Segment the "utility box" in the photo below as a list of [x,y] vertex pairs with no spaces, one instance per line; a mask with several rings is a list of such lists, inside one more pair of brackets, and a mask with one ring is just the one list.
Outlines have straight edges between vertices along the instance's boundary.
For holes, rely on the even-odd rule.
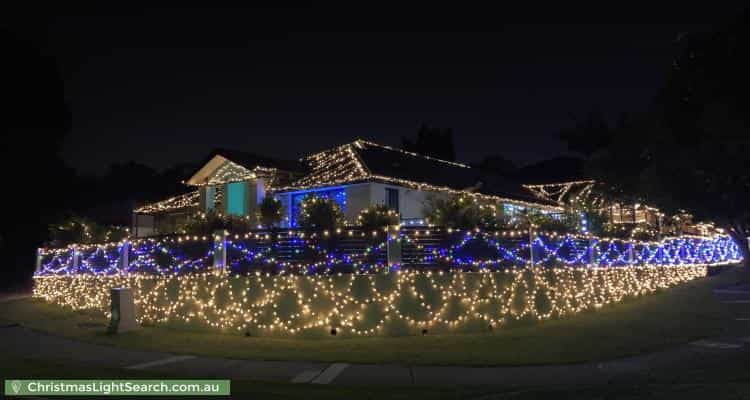
[[120,333],[141,329],[136,320],[134,299],[132,289],[128,288],[111,288],[111,319],[108,331],[111,333]]

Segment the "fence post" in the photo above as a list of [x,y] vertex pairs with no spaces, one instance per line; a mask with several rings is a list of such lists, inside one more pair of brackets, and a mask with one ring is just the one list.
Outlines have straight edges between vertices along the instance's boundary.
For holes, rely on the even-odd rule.
[[533,253],[534,236],[533,225],[529,227],[529,243],[530,261],[530,265],[533,269],[534,265],[534,251]]
[[39,273],[42,264],[43,250],[42,248],[38,248],[37,250],[34,275],[35,276]]
[[629,246],[630,244],[628,253],[629,255],[629,264],[631,264],[631,265],[635,263],[634,250],[634,243],[630,241]]
[[125,240],[121,247],[121,251],[120,255],[119,266],[121,270],[121,273],[126,274],[128,273],[130,244],[129,240]]
[[389,268],[395,265],[400,265],[402,262],[402,242],[400,238],[400,225],[395,226],[389,226],[386,235],[387,259],[387,263]]
[[220,272],[223,272],[226,266],[226,257],[227,233],[224,229],[220,231],[215,231],[213,235],[214,241],[214,250],[213,265],[214,269]]
[[73,270],[77,272],[77,271],[79,264],[79,253],[77,248],[74,244],[72,247],[72,255],[71,266]]

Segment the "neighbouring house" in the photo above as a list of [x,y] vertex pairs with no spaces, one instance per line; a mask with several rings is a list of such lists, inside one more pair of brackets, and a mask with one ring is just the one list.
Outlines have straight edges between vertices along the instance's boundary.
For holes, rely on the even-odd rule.
[[283,203],[285,216],[281,227],[296,227],[301,202],[307,196],[313,195],[333,199],[342,207],[347,223],[354,224],[362,210],[373,205],[382,204],[398,212],[403,224],[424,225],[424,206],[429,197],[456,194],[472,196],[480,201],[499,206],[500,212],[510,217],[526,209],[536,209],[547,214],[559,214],[563,209],[557,201],[537,197],[523,186],[497,176],[487,175],[467,165],[425,156],[359,139],[349,143],[316,153],[296,161],[280,160],[229,150],[215,150],[194,174],[184,182],[192,191],[134,209],[132,230],[137,237],[171,232],[180,221],[197,212],[216,211],[228,215],[255,217],[257,206],[264,196],[272,195]]
[[627,226],[630,231],[638,227],[652,229],[661,234],[670,234],[670,231],[676,231],[681,234],[710,235],[718,232],[713,223],[694,223],[690,214],[686,212],[668,217],[658,208],[635,201],[626,201],[622,199],[608,199],[599,192],[596,181],[583,178],[577,178],[562,182],[549,182],[529,184],[523,184],[524,188],[535,195],[539,199],[553,201],[562,205],[584,200],[596,204],[598,209],[606,215],[611,223],[615,225]]

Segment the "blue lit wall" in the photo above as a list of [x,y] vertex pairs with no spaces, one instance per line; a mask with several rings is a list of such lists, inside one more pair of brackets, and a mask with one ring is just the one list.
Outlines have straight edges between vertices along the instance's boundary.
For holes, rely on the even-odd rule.
[[329,188],[318,190],[313,190],[296,192],[291,194],[289,214],[289,227],[298,227],[298,220],[303,199],[308,196],[313,196],[328,199],[332,199],[341,207],[342,212],[346,212],[346,194],[345,187],[338,187],[334,188]]

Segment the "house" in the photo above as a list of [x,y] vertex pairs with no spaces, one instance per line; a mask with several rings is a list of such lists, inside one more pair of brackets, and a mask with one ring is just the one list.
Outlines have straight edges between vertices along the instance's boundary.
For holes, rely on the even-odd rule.
[[647,225],[656,227],[660,226],[663,215],[657,208],[635,202],[630,202],[622,200],[605,200],[606,196],[602,196],[594,180],[586,179],[577,179],[563,182],[526,184],[522,185],[538,198],[555,201],[560,204],[573,203],[584,199],[593,204],[597,204],[599,209],[606,215],[611,223],[623,225]]
[[165,200],[137,208],[133,214],[133,232],[138,236],[166,233],[179,221],[196,212],[218,211],[224,214],[254,218],[260,201],[270,194],[282,202],[285,212],[283,227],[296,227],[301,201],[311,195],[334,199],[341,207],[347,223],[354,224],[362,210],[373,205],[383,204],[399,213],[402,223],[415,225],[424,224],[424,207],[428,198],[460,194],[470,196],[488,204],[500,205],[501,212],[511,216],[526,209],[537,209],[544,213],[557,214],[563,210],[556,201],[537,197],[528,189],[500,177],[484,175],[481,171],[464,164],[430,157],[359,139],[352,142],[313,154],[296,161],[278,160],[230,150],[216,150],[203,162],[201,167],[184,183],[194,190]]
[[684,211],[675,215],[669,216],[657,208],[640,202],[607,196],[602,193],[596,181],[578,177],[562,182],[542,181],[537,180],[535,184],[524,184],[523,187],[539,199],[553,201],[561,205],[583,201],[593,204],[604,214],[612,225],[624,227],[629,230],[640,229],[650,229],[662,235],[676,235],[687,234],[705,236],[722,233],[713,223],[696,223],[688,212]]

